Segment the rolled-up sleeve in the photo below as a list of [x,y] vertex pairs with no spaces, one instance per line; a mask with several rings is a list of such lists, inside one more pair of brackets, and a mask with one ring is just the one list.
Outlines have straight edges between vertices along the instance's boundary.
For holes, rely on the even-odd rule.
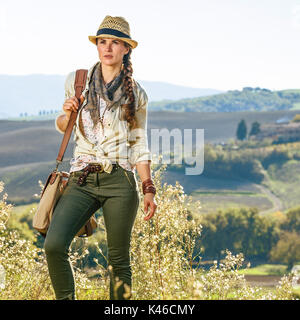
[[[74,83],[75,79],[75,72],[71,72],[67,75],[64,86],[65,93],[64,98],[65,96],[65,100],[75,95]],[[55,128],[59,133],[64,134],[65,132],[59,129],[58,125],[57,124],[57,120],[60,116],[65,114],[64,111],[61,111],[57,117],[55,119]]]
[[60,116],[64,114],[64,112],[60,112],[60,114],[56,117],[55,122],[55,127],[56,131],[57,131],[62,134],[66,133],[65,132],[59,129],[58,125],[57,124],[57,120]]
[[147,131],[148,109],[148,97],[144,89],[138,84],[140,87],[138,98],[138,103],[135,115],[137,123],[137,128],[131,130],[129,134],[129,138],[131,149],[129,160],[130,164],[134,166],[139,162],[148,160],[152,161],[152,155],[150,151],[148,146]]

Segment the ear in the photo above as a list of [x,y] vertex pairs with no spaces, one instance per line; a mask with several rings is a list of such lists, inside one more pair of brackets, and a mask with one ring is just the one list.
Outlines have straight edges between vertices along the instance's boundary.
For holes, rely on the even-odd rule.
[[126,48],[127,49],[125,53],[125,55],[128,54],[128,53],[130,49],[129,43],[128,45],[124,40],[125,49]]

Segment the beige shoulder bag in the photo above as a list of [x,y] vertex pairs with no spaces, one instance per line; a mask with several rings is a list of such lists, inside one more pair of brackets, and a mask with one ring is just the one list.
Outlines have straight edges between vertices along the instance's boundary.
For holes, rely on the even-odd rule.
[[[62,171],[58,171],[58,165],[62,162],[64,155],[66,149],[71,136],[78,112],[82,104],[80,104],[77,112],[71,112],[71,114],[69,122],[65,132],[63,138],[56,161],[56,167],[50,174],[47,179],[41,194],[38,207],[33,218],[33,226],[41,235],[45,237],[52,217],[53,212],[58,201],[68,183],[69,173]],[[75,96],[80,102],[80,97],[86,85],[87,74],[88,70],[84,69],[80,69],[76,71],[75,84]],[[97,224],[94,214],[77,234],[76,236],[85,237],[92,235],[93,231],[97,226]]]

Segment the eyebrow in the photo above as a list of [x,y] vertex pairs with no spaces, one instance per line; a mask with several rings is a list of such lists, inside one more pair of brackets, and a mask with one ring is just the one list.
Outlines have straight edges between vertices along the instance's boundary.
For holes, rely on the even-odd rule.
[[105,38],[100,38],[100,41],[105,40],[119,41],[119,39]]

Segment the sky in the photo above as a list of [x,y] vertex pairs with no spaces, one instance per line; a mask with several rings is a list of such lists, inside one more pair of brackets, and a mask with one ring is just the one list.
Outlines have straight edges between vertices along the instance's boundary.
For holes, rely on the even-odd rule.
[[88,35],[95,35],[99,26],[106,15],[125,17],[130,25],[132,39],[138,41],[138,46],[132,51],[133,75],[137,80],[150,81],[160,81],[197,88],[211,88],[221,90],[239,90],[246,86],[267,88],[272,90],[295,89],[300,88],[300,0],[153,0],[149,1],[139,0],[123,0],[105,1],[87,0],[83,1],[75,0],[0,0],[0,74],[18,75],[33,74],[57,74],[64,75],[79,68],[89,68],[99,60],[96,46],[88,40]]

